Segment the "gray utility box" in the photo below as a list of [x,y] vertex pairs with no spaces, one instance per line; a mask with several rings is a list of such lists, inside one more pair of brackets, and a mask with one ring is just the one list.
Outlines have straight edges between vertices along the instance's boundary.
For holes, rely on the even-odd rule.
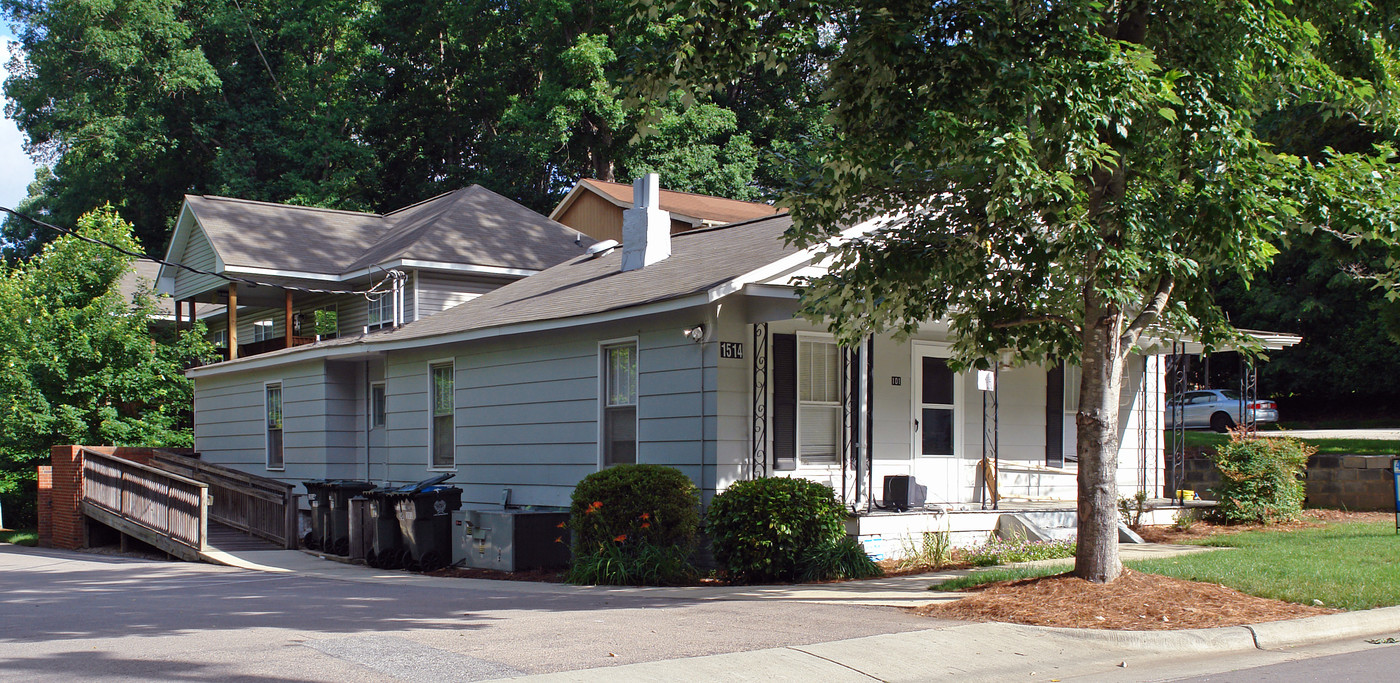
[[569,531],[558,527],[570,517],[568,511],[552,510],[460,510],[453,513],[453,563],[468,567],[509,572],[543,569],[559,569],[566,566],[570,557]]

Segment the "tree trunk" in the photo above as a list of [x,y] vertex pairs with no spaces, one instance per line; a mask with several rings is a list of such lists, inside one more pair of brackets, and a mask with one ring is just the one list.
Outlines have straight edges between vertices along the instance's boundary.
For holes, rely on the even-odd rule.
[[1117,470],[1119,441],[1117,432],[1120,394],[1125,361],[1121,332],[1123,317],[1121,310],[1094,294],[1091,285],[1085,288],[1085,322],[1082,333],[1083,348],[1079,407],[1076,415],[1078,467],[1078,546],[1076,554],[1075,575],[1095,583],[1109,583],[1120,575],[1122,568],[1118,552]]

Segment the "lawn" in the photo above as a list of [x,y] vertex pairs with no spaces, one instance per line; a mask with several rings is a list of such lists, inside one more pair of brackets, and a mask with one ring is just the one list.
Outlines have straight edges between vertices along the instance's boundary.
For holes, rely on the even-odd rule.
[[11,543],[19,545],[34,546],[37,544],[37,533],[33,530],[0,530],[0,543]]
[[[1400,539],[1392,523],[1361,523],[1353,522],[1284,531],[1252,531],[1185,542],[1201,545],[1235,548],[1231,550],[1126,563],[1137,571],[1224,585],[1249,594],[1311,605],[1315,599],[1330,607],[1353,610],[1400,604]],[[936,586],[937,590],[954,590],[984,583],[1057,574],[1066,570],[1064,566],[1005,568],[976,573]]]
[[[1306,438],[1304,442],[1316,448],[1319,454],[1371,455],[1385,455],[1400,454],[1400,441],[1387,440],[1330,438]],[[1200,430],[1189,430],[1185,432],[1186,447],[1214,447],[1229,442],[1229,435]],[[1172,446],[1172,435],[1169,431],[1164,433],[1166,450],[1170,450]],[[1278,434],[1271,432],[1261,432],[1261,436],[1270,436]]]

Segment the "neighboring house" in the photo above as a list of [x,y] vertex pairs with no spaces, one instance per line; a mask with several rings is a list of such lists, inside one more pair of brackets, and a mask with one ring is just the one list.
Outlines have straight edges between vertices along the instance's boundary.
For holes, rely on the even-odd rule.
[[[632,185],[583,178],[558,204],[550,214],[550,218],[597,240],[622,240],[622,224],[623,212],[634,205]],[[659,193],[659,208],[670,213],[670,230],[672,234],[705,227],[710,227],[772,216],[782,212],[777,208],[767,204],[661,189]]]
[[[133,260],[130,270],[118,280],[117,287],[122,299],[131,302],[139,291],[149,293],[155,298],[156,312],[152,317],[154,324],[174,324],[176,320],[176,306],[174,300],[161,294],[156,288],[161,264],[151,259],[141,258]],[[210,304],[197,304],[195,314],[199,320],[223,312],[223,307]],[[182,311],[185,321],[189,320],[188,311]]]
[[[627,216],[622,248],[582,255],[434,316],[381,334],[342,338],[190,370],[196,394],[196,448],[207,461],[289,481],[329,477],[408,483],[438,472],[453,472],[468,507],[500,507],[503,498],[520,505],[563,506],[580,478],[614,464],[637,462],[676,466],[696,481],[706,500],[736,481],[761,476],[799,476],[830,484],[848,505],[867,511],[890,502],[883,488],[888,475],[914,475],[929,506],[958,510],[983,502],[984,446],[999,445],[999,494],[1010,501],[1075,499],[1074,424],[1078,386],[1076,368],[1012,367],[999,371],[999,406],[993,410],[975,375],[950,370],[947,325],[933,322],[906,342],[881,334],[852,349],[838,346],[822,327],[797,318],[793,277],[820,269],[813,252],[787,245],[781,237],[792,221],[782,215],[671,235],[671,217],[657,208],[654,184]],[[1121,401],[1119,485],[1124,493],[1162,494],[1163,357],[1149,354],[1130,361]]]
[[[204,306],[215,306],[223,314],[205,317],[212,340],[225,348],[226,358],[237,358],[314,342],[319,334],[314,321],[322,310],[320,336],[329,338],[355,336],[424,318],[580,254],[593,241],[483,187],[472,185],[384,215],[276,204],[209,196],[186,196],[166,258],[204,271],[268,284],[260,287],[165,265],[158,272],[159,291],[172,296],[177,323]],[[391,270],[404,274],[396,290]]]

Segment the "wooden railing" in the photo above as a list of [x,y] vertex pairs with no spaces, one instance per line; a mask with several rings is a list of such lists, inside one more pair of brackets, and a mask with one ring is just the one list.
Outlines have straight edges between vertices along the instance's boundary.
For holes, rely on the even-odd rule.
[[162,537],[198,553],[207,549],[209,486],[205,483],[170,472],[92,450],[82,448],[83,464],[83,502],[126,522],[148,530],[154,534],[140,539],[161,545]]
[[292,485],[165,451],[155,451],[151,461],[154,466],[206,484],[213,498],[209,513],[211,520],[268,540],[284,548],[295,549],[298,541],[297,498]]

